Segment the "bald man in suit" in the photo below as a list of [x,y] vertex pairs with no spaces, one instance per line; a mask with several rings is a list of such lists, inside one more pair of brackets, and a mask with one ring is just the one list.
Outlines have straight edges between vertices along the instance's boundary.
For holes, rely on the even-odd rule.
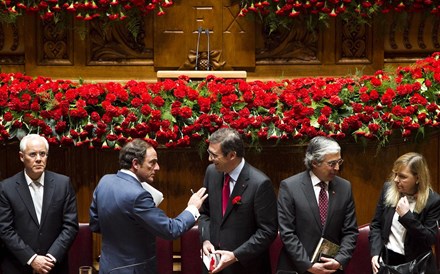
[[[278,200],[278,219],[281,238],[284,245],[280,255],[277,270],[286,273],[342,273],[344,268],[348,263],[355,248],[358,233],[355,209],[350,183],[346,180],[337,176],[339,169],[343,162],[341,157],[339,144],[330,138],[318,136],[312,139],[309,144],[306,152],[305,163],[307,170],[282,181],[280,185]],[[339,251],[334,258],[322,258],[319,262],[311,263],[313,253],[321,237],[340,245]],[[327,199],[327,213],[321,218],[319,206],[321,188],[323,188],[323,193]]]
[[[270,264],[268,250],[270,245],[277,235],[276,202],[276,196],[271,181],[265,174],[249,164],[244,159],[244,147],[242,139],[235,130],[228,128],[222,128],[212,134],[209,140],[209,160],[213,162],[206,170],[204,184],[209,195],[202,206],[199,222],[199,231],[201,235],[203,253],[207,255],[213,253],[220,255],[220,260],[212,273],[235,274],[251,273],[256,274],[270,274]],[[226,182],[228,197],[224,197],[223,193],[224,181],[225,176],[230,176],[229,182]],[[206,273],[207,268],[203,267]]]

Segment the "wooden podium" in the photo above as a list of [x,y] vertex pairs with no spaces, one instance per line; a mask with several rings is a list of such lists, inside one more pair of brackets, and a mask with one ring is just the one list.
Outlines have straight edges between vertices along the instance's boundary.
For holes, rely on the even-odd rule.
[[242,79],[246,80],[247,76],[247,71],[222,71],[188,70],[158,70],[157,73],[157,81],[161,81],[167,79],[176,79],[180,76],[184,75],[189,77],[192,81],[199,81],[204,80],[207,76],[212,75],[216,77],[226,78],[233,79]]

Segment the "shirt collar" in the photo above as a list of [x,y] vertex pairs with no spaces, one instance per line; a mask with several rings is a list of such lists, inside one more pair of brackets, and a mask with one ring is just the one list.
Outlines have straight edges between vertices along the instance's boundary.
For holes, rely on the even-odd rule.
[[[311,171],[309,171],[310,176],[312,184],[312,186],[315,186],[321,182],[321,180]],[[324,182],[328,187],[328,182],[324,181]]]
[[[34,182],[34,180],[32,180],[27,174],[25,170],[24,172],[25,178],[28,186],[30,186],[31,183]],[[43,172],[41,176],[36,180],[35,181],[38,181],[43,187],[44,185],[44,181],[45,173]]]
[[236,182],[237,181],[240,174],[244,166],[245,162],[244,158],[243,157],[241,161],[237,167],[230,172],[229,175],[234,182]]
[[124,173],[133,177],[139,182],[140,182],[139,178],[136,176],[136,174],[131,171],[127,169],[121,169],[120,172]]

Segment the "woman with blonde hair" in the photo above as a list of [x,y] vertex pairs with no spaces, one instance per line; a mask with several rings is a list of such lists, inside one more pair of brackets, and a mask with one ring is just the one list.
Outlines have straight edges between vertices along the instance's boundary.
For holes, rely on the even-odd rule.
[[[438,229],[438,220],[440,216],[440,196],[432,189],[429,170],[426,160],[420,153],[410,152],[399,157],[394,163],[388,182],[385,183],[377,206],[375,215],[370,225],[370,232],[369,236],[372,268],[374,273],[379,272],[379,253],[387,254],[387,265],[399,265],[413,260],[424,254],[428,253],[435,242]],[[430,256],[425,273],[438,273],[434,258]]]

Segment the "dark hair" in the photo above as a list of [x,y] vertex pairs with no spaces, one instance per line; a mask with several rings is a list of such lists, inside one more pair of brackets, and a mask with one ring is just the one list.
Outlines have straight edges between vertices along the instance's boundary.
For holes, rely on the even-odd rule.
[[134,140],[128,143],[126,143],[120,151],[119,156],[119,164],[121,169],[130,169],[132,165],[132,160],[136,159],[141,163],[143,163],[146,156],[146,152],[149,147],[151,147],[152,146],[145,141],[141,139],[134,139]]
[[222,152],[225,157],[229,152],[234,151],[236,152],[237,157],[244,157],[244,143],[241,137],[237,131],[233,129],[229,128],[220,128],[212,134],[209,138],[209,142],[215,144],[220,143]]

